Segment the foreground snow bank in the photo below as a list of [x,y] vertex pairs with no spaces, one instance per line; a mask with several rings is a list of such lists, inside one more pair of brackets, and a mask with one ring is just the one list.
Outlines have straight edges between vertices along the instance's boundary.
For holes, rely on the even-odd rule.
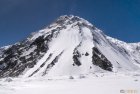
[[73,76],[72,75],[73,79],[67,79],[72,77],[64,77],[52,79],[53,78],[47,78],[49,79],[43,78],[29,78],[23,79],[19,78],[13,79],[10,78],[6,79],[1,79],[0,82],[0,94],[123,94],[130,94],[130,91],[132,92],[131,94],[140,94],[140,75],[138,74],[133,75],[113,74],[105,74],[102,73],[98,74],[94,74],[86,76]]

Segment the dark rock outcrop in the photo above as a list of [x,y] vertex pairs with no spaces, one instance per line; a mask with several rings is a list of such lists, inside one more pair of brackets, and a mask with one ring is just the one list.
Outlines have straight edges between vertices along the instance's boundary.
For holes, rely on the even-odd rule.
[[96,47],[93,47],[93,51],[92,54],[93,52],[92,61],[94,65],[96,65],[105,70],[112,71],[112,67],[113,67],[111,63]]

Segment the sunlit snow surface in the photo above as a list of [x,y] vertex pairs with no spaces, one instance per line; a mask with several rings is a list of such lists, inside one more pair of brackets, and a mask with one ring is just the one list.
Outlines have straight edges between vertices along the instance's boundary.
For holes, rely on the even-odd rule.
[[0,94],[130,94],[130,91],[132,92],[131,94],[140,94],[140,74],[136,73],[126,73],[128,74],[120,73],[119,74],[113,73],[98,73],[94,74],[84,75],[78,76],[74,76],[70,77],[70,76],[57,77],[53,77],[31,78],[25,78],[23,79],[19,78],[15,78],[13,79],[9,78],[1,79],[0,82]]

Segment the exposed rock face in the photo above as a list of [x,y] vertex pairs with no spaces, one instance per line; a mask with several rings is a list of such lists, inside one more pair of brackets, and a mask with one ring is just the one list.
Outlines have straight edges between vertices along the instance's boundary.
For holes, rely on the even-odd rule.
[[113,67],[111,63],[96,47],[93,47],[93,54],[92,58],[93,64],[98,66],[105,70],[112,71],[112,67]]
[[[0,49],[0,77],[15,77],[21,75],[26,75],[26,77],[30,77],[35,75],[39,75],[44,76],[49,74],[54,75],[59,74],[57,75],[78,74],[82,74],[86,72],[93,72],[95,71],[97,66],[104,70],[108,71],[121,70],[135,70],[140,69],[132,63],[139,63],[140,61],[140,60],[131,56],[129,51],[124,47],[120,46],[121,45],[112,41],[108,37],[107,39],[105,34],[94,26],[85,20],[76,16],[63,16],[59,17],[56,21],[49,26],[42,30],[33,34],[23,41],[17,43],[13,45],[1,48]],[[134,49],[139,50],[140,46],[138,46]],[[116,58],[112,60],[111,55],[113,56]],[[106,52],[111,53],[110,57]]]
[[[13,45],[6,50],[3,51],[2,58],[3,58],[0,62],[0,64],[5,64],[5,66],[1,67],[1,69],[0,76],[2,77],[13,76],[17,76],[21,74],[22,74],[22,73],[25,69],[26,68],[33,68],[37,61],[46,53],[48,49],[47,42],[49,42],[49,40],[44,40],[46,39],[42,36],[39,37],[32,42],[27,40],[22,42],[16,43],[18,44]],[[51,40],[51,37],[50,38]]]

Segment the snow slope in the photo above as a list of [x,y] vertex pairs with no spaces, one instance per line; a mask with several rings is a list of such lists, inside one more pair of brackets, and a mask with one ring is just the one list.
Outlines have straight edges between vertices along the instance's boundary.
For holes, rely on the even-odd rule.
[[87,21],[79,17],[71,15],[69,16],[65,15],[60,17],[54,22],[46,28],[39,31],[31,34],[28,38],[23,41],[17,43],[2,51],[0,56],[0,77],[14,77],[16,76],[25,77],[52,76],[56,76],[75,75],[86,74],[98,72],[132,72],[139,71],[140,69],[140,63],[139,65],[140,59],[139,60],[140,55],[139,48],[135,48],[135,44],[128,44],[112,38],[108,37],[100,30]]
[[140,43],[128,43],[121,41],[117,39],[112,38],[108,36],[107,35],[107,39],[116,46],[118,47],[118,51],[119,50],[123,53],[128,55],[130,59],[131,56],[131,58],[135,65],[136,65],[140,67],[139,63],[140,65]]

